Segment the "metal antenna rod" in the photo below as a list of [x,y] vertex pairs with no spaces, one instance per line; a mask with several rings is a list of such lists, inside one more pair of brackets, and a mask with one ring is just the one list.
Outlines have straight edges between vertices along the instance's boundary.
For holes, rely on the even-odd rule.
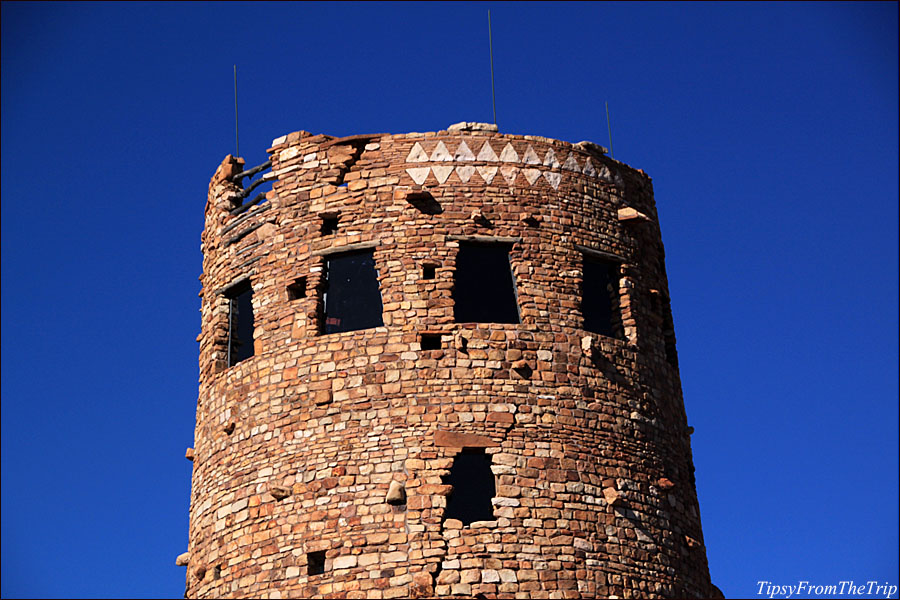
[[497,125],[496,111],[496,107],[494,85],[493,55],[492,52],[492,40],[491,23],[490,10],[488,10],[489,32],[490,63],[491,71],[492,99],[493,112],[493,116],[494,124]]
[[608,102],[605,102],[606,108],[606,114],[607,118],[608,130],[610,149],[610,158],[614,158],[612,142],[611,133],[610,119],[609,115]]
[[237,76],[236,63],[234,66],[234,92],[235,114],[235,127],[236,147],[236,151],[235,155],[236,157],[240,156],[239,149],[238,121],[238,112],[237,89]]

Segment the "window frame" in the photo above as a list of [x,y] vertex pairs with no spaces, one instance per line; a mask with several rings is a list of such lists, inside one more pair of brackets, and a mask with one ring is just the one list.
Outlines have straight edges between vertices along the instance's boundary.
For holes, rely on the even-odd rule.
[[[218,293],[227,301],[228,308],[227,312],[226,345],[226,368],[230,368],[255,356],[255,341],[254,336],[256,328],[255,315],[253,308],[253,288],[250,276],[245,276],[236,280]],[[250,309],[250,324],[249,335],[250,339],[241,342],[245,344],[249,341],[249,355],[233,361],[233,353],[236,330],[240,328],[235,326],[235,303],[242,296],[249,293],[247,304]],[[240,319],[240,310],[236,318]]]
[[[329,335],[359,331],[363,331],[384,326],[384,300],[382,287],[379,279],[378,262],[375,257],[377,242],[363,242],[363,243],[334,247],[312,253],[320,257],[321,272],[318,297],[318,307],[319,321],[317,329],[317,335]],[[328,324],[327,299],[331,284],[329,277],[332,271],[330,262],[334,259],[354,254],[370,254],[372,262],[372,268],[380,306],[378,313],[379,317],[379,323],[375,325],[339,331],[327,331]]]
[[[449,239],[459,242],[454,258],[453,288],[450,295],[453,301],[453,319],[455,323],[483,323],[522,324],[522,313],[520,305],[518,287],[513,265],[512,254],[516,243],[521,241],[521,238],[492,237],[486,236],[451,236]],[[512,307],[515,313],[515,320],[466,320],[459,317],[457,311],[460,304],[458,295],[459,291],[459,277],[460,271],[459,256],[460,252],[464,247],[475,248],[479,247],[492,248],[501,248],[505,250],[510,286]],[[509,311],[509,306],[503,306],[497,311]],[[509,299],[502,299],[497,303],[507,303]],[[463,311],[471,311],[467,306]],[[463,307],[468,303],[464,300]],[[464,317],[470,316],[464,313]]]
[[[456,519],[462,522],[464,527],[469,527],[472,523],[496,521],[495,507],[493,500],[497,498],[498,488],[497,476],[493,471],[493,454],[488,452],[485,447],[463,447],[453,456],[447,475],[442,476],[442,484],[453,486],[446,498],[446,504],[443,514],[443,520],[450,519]],[[470,500],[473,494],[471,489],[464,495],[459,493],[454,504],[453,499],[454,492],[458,492],[459,483],[453,483],[458,479],[477,485],[487,482],[474,478],[484,475],[467,472],[460,461],[462,456],[479,456],[485,458],[492,488],[491,494],[487,499],[488,511],[481,515],[488,518],[475,518],[467,521],[462,518],[469,511],[476,512],[485,509],[470,502],[464,502],[463,498]],[[458,469],[454,478],[454,468]]]
[[[621,270],[626,261],[618,255],[575,244],[575,248],[580,254],[580,265],[581,283],[579,291],[579,305],[582,319],[581,328],[590,333],[603,336],[611,339],[626,340],[624,317],[622,309],[623,299],[622,286],[621,282],[624,276]],[[609,317],[608,332],[598,331],[598,327],[589,328],[588,323],[596,319],[588,318],[585,311],[585,296],[586,270],[585,266],[588,262],[597,265],[605,265],[610,271],[615,273],[615,293],[609,293]]]

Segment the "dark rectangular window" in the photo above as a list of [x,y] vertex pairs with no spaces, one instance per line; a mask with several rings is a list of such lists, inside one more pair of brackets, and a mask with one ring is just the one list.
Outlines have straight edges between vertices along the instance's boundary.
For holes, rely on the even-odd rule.
[[455,282],[453,290],[454,316],[456,322],[509,323],[519,323],[519,317],[516,296],[508,254],[510,246],[503,244],[487,244],[460,242],[456,260]]
[[436,350],[441,349],[441,334],[422,334],[420,337],[420,346],[422,350]]
[[611,337],[623,338],[624,332],[622,326],[619,299],[619,265],[615,263],[584,256],[583,266],[582,300],[581,304],[585,330]]
[[306,277],[300,277],[291,284],[287,286],[288,299],[291,301],[301,299],[306,297]]
[[442,477],[443,484],[452,486],[444,514],[445,519],[459,519],[465,526],[475,521],[488,521],[494,519],[492,500],[496,493],[495,478],[491,469],[491,459],[481,447],[476,449],[465,449],[455,457],[449,475]]
[[382,300],[372,250],[331,255],[327,257],[325,265],[325,287],[323,303],[324,328],[322,333],[329,334],[383,326],[382,311]]
[[431,279],[435,279],[436,271],[436,265],[430,264],[423,264],[422,278],[427,280]]
[[254,355],[254,318],[252,306],[252,288],[249,280],[245,280],[228,289],[224,294],[229,302],[228,348],[228,367],[232,366]]
[[676,348],[676,344],[671,304],[668,298],[665,298],[663,305],[663,332],[664,338],[666,359],[673,368],[678,368],[678,360]]
[[[666,359],[673,368],[678,368],[678,362],[674,332],[671,328],[664,332],[665,347]],[[670,323],[667,327],[671,327]]]
[[307,575],[309,576],[321,574],[325,573],[326,551],[307,552]]
[[337,232],[339,221],[339,216],[331,215],[324,215],[322,218],[320,232],[323,236],[333,235]]

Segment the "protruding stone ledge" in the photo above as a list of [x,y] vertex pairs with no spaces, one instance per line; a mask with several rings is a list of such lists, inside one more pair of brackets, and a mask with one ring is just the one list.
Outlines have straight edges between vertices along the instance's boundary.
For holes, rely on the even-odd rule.
[[291,495],[292,489],[287,487],[279,486],[270,486],[268,490],[269,494],[276,500],[282,500],[286,498]]
[[573,145],[577,148],[584,151],[594,152],[599,154],[604,155],[608,154],[608,149],[600,145],[590,141],[581,141]]
[[666,491],[671,489],[675,487],[675,485],[672,481],[667,478],[663,477],[658,480],[658,485],[660,489]]
[[378,139],[388,134],[376,133],[374,134],[360,134],[331,139],[321,144],[319,149],[324,149],[331,146],[342,145],[349,145],[360,144],[364,142],[367,143],[374,139]]
[[618,221],[628,224],[633,224],[653,221],[650,217],[642,213],[631,207],[624,207],[617,210],[617,217]]
[[624,498],[620,495],[618,491],[611,487],[603,488],[603,494],[604,498],[609,506],[620,506],[624,504]]
[[333,397],[332,390],[328,389],[316,391],[313,395],[313,400],[316,405],[320,406],[328,404],[332,402]]
[[703,547],[703,544],[699,541],[690,536],[686,535],[684,537],[687,545],[689,549],[695,550]]
[[512,369],[520,375],[525,378],[530,378],[533,371],[527,360],[523,359],[519,359],[512,363]]
[[406,503],[406,491],[404,486],[400,481],[392,480],[385,498],[385,502],[392,505],[402,505]]
[[494,133],[498,132],[498,128],[497,124],[476,122],[464,122],[466,121],[452,124],[447,129],[448,132],[475,131],[494,132]]
[[428,189],[424,188],[420,185],[412,186],[399,186],[394,190],[393,195],[394,200],[405,201],[424,214],[435,215],[443,213],[443,208]]
[[468,339],[460,332],[455,332],[453,339],[454,345],[458,352],[468,354]]
[[527,225],[534,226],[538,225],[541,221],[541,217],[538,213],[525,210],[519,214],[519,220]]

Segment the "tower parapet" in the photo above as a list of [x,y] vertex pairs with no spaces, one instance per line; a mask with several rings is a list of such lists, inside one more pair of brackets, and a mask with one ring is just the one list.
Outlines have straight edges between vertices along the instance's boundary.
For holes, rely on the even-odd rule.
[[[492,124],[460,123],[440,132],[333,137],[300,131],[274,140],[266,165],[245,172],[242,158],[226,157],[210,182],[203,247],[200,371],[188,553],[178,559],[188,565],[187,597],[327,597],[372,598],[465,596],[546,598],[711,596],[719,593],[709,580],[679,375],[660,233],[650,177],[608,157],[600,145],[500,134]],[[252,198],[257,183],[269,181],[273,190]]]

